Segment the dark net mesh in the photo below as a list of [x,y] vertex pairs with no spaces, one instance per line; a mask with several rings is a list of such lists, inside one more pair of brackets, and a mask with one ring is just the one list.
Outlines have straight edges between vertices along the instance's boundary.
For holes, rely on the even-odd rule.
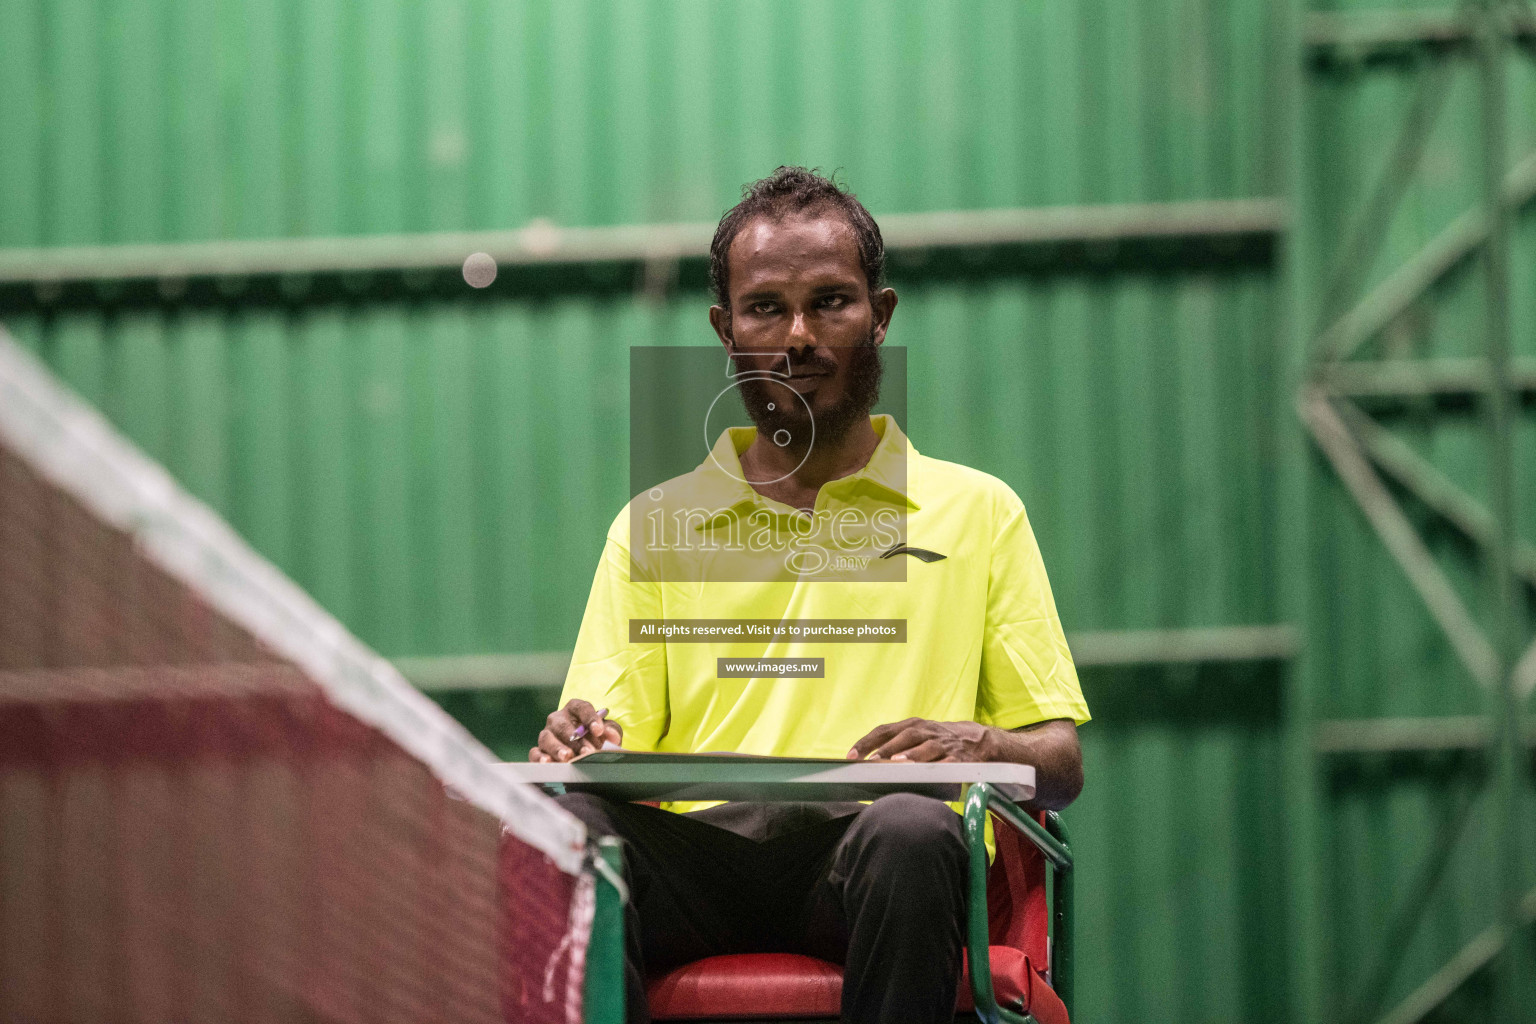
[[76,498],[54,486],[0,439],[0,626],[0,669],[273,661],[257,641],[136,550],[131,536],[100,521]]
[[585,949],[576,878],[477,804],[461,798],[395,737],[340,709],[325,687],[261,642],[146,553],[131,534],[106,523],[0,438],[0,1021],[566,1021],[579,1018],[580,964]]

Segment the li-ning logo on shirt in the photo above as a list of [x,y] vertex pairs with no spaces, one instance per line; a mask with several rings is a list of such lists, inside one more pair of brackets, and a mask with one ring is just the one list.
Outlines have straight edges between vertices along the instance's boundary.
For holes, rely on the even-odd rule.
[[880,559],[888,559],[901,554],[911,555],[926,563],[930,563],[945,559],[946,555],[925,549],[899,544],[880,555]]

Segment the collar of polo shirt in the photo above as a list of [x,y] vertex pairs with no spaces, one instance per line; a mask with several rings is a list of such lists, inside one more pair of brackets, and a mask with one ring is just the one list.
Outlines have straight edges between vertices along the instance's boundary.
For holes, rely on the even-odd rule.
[[[788,515],[802,515],[800,511],[759,494],[746,482],[739,458],[756,438],[756,427],[731,427],[723,431],[710,453],[690,479],[691,493],[684,499],[693,507],[710,510],[712,515],[693,524],[696,531],[722,526],[732,517],[757,507]],[[856,472],[823,484],[817,499],[816,510],[835,504],[849,505],[867,499],[916,510],[922,507],[912,498],[907,477],[907,457],[917,452],[889,414],[871,416],[871,425],[880,439],[867,464]]]

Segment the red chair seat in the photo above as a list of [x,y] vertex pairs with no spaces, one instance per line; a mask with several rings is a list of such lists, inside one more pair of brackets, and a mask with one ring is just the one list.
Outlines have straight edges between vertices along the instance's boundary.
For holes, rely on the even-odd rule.
[[[655,1020],[837,1017],[839,1011],[843,970],[835,964],[797,954],[739,954],[716,956],[693,962],[649,983],[648,1001]],[[1006,946],[991,946],[990,959],[995,994],[1001,1005],[1028,1010],[1042,1024],[1069,1024],[1064,1006],[1021,950]],[[962,977],[956,1003],[956,1011],[969,1012],[973,1007],[968,966]]]
[[689,963],[649,983],[647,995],[652,1017],[659,1020],[674,1019],[777,1017],[834,1017],[838,1016],[842,983],[842,968],[826,961],[794,953],[717,955]]

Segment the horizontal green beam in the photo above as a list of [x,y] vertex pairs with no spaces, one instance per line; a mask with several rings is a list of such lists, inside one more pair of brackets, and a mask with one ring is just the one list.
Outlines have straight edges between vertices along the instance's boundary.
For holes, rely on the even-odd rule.
[[394,665],[412,684],[425,691],[459,691],[546,687],[563,685],[571,657],[564,652],[530,652],[428,657],[394,658]]
[[[568,227],[537,220],[518,230],[11,249],[0,249],[0,290],[14,306],[18,292],[41,304],[92,297],[109,302],[128,294],[171,302],[210,297],[233,301],[253,295],[252,283],[274,278],[290,300],[310,296],[320,279],[340,278],[344,290],[365,291],[370,275],[407,275],[408,287],[423,289],[436,277],[449,277],[463,294],[467,287],[457,278],[468,255],[487,252],[499,266],[496,288],[538,287],[558,276],[571,288],[571,271],[592,270],[588,286],[671,287],[678,281],[678,263],[705,261],[715,224],[701,223]],[[946,252],[1027,250],[1036,266],[1059,259],[1090,264],[1126,259],[1125,247],[1137,259],[1176,261],[1183,245],[1207,250],[1207,258],[1231,259],[1257,246],[1268,252],[1284,226],[1284,208],[1277,199],[1257,199],[970,210],[885,215],[879,219],[893,271],[906,273],[973,272],[993,263],[940,259]]]
[[[1068,637],[1078,667],[1100,667],[1279,660],[1292,658],[1298,645],[1294,629],[1285,624],[1176,630],[1079,632]],[[393,665],[420,689],[428,691],[461,691],[560,686],[564,680],[571,656],[563,651],[396,658]]]
[[[1445,358],[1424,360],[1363,360],[1334,363],[1321,370],[1318,383],[1326,392],[1340,397],[1374,399],[1410,399],[1435,397],[1469,398],[1491,392],[1493,384],[1487,359],[1478,358]],[[1536,393],[1536,359],[1526,357],[1512,360],[1511,383],[1516,390],[1525,393]]]
[[879,221],[888,251],[981,245],[1083,242],[1114,242],[1141,239],[1199,237],[1218,239],[1257,234],[1278,234],[1285,226],[1284,205],[1276,198],[1021,208],[885,215]]
[[[1496,735],[1488,716],[1455,716],[1433,718],[1383,718],[1335,720],[1319,722],[1314,737],[1314,746],[1318,753],[1326,755],[1383,753],[1434,753],[1488,749]],[[1524,735],[1528,745],[1536,745],[1536,720],[1525,724]]]
[[698,223],[613,226],[601,228],[560,227],[538,220],[519,230],[237,240],[178,243],[0,249],[0,284],[60,285],[72,282],[100,283],[152,279],[175,283],[197,278],[335,274],[460,268],[471,253],[488,252],[502,269],[557,263],[670,260],[707,253],[714,225]]
[[1074,633],[1067,638],[1077,666],[1086,668],[1168,664],[1194,664],[1216,662],[1283,661],[1294,657],[1298,646],[1297,632],[1290,625],[1256,625],[1187,629],[1086,632]]
[[[1396,56],[1411,50],[1426,48],[1456,49],[1469,48],[1475,40],[1476,22],[1453,8],[1438,10],[1383,10],[1349,13],[1314,13],[1307,16],[1303,28],[1304,41],[1314,58],[1329,61],[1369,60]],[[1511,10],[1506,21],[1507,30],[1518,41],[1525,44],[1536,42],[1536,17],[1527,11]]]

